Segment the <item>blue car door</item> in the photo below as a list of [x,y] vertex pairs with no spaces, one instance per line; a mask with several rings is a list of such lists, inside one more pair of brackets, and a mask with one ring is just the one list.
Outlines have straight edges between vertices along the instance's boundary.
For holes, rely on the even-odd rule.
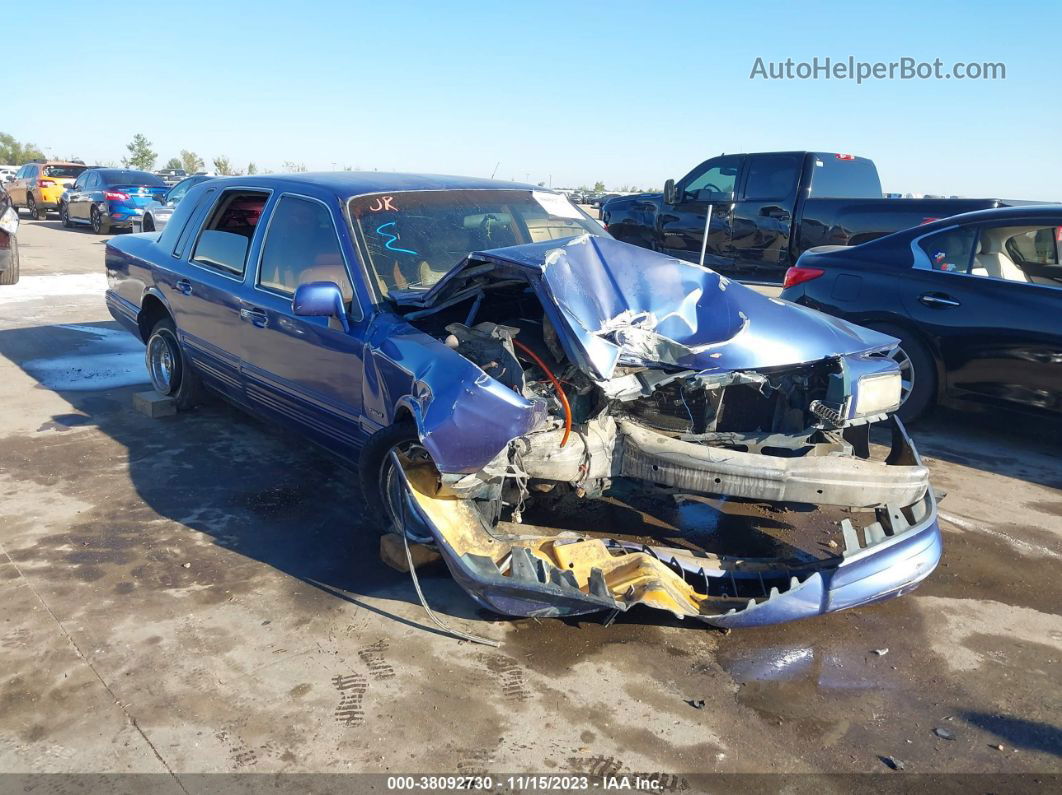
[[236,401],[243,401],[244,391],[240,373],[241,295],[246,289],[248,262],[252,262],[258,221],[270,196],[269,190],[233,187],[225,190],[211,188],[205,191],[185,229],[180,232],[172,253],[176,261],[173,270],[159,271],[157,286],[173,310],[181,343],[193,364],[207,383]]
[[[278,198],[271,210],[258,256],[257,275],[241,307],[242,373],[248,401],[255,408],[307,434],[342,455],[350,456],[363,440],[362,407],[364,313],[353,288],[350,265],[356,261],[337,203],[334,207],[321,198],[285,193]],[[348,333],[337,318],[295,316],[292,310],[292,298],[297,285],[317,281],[335,282],[341,289],[351,325]]]

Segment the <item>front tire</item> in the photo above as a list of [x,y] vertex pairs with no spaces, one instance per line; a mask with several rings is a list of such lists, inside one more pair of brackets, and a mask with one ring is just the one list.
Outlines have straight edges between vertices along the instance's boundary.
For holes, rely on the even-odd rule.
[[72,228],[72,223],[69,217],[69,212],[68,205],[64,202],[60,204],[59,212],[61,224],[65,228]]
[[413,543],[434,543],[434,538],[429,529],[411,518],[402,510],[403,488],[400,477],[395,470],[391,455],[392,451],[417,461],[431,462],[430,457],[420,442],[415,424],[409,419],[382,429],[370,437],[363,448],[359,460],[359,476],[364,499],[368,507],[370,516],[382,517],[386,524],[384,531],[399,534],[404,529],[407,538]]
[[204,391],[198,374],[187,360],[179,344],[175,324],[168,316],[156,322],[148,339],[145,354],[145,363],[153,386],[160,394],[173,398],[179,410],[187,410],[203,402]]
[[90,213],[91,228],[95,234],[106,234],[110,232],[110,227],[109,220],[105,219],[97,206],[93,206]]
[[148,215],[143,216],[141,232],[155,232],[155,227],[152,216]]
[[904,328],[887,324],[881,324],[868,327],[899,339],[901,343],[891,356],[900,367],[902,380],[901,405],[896,414],[906,424],[913,422],[929,413],[935,404],[937,393],[937,369],[934,359],[925,344],[911,332]]

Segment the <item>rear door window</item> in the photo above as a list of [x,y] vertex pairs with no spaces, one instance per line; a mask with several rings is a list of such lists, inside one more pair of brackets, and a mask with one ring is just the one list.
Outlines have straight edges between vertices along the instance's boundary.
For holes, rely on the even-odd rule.
[[970,226],[953,228],[922,238],[919,245],[925,253],[933,270],[955,273],[968,273],[972,262],[977,236],[977,227]]
[[236,190],[227,190],[221,194],[197,240],[190,260],[196,264],[221,271],[231,275],[240,276],[244,274],[247,256],[254,233],[269,195],[267,192]]
[[752,201],[779,200],[789,197],[796,186],[803,159],[799,154],[769,154],[765,155],[752,156],[749,161],[748,176],[745,189],[745,199]]

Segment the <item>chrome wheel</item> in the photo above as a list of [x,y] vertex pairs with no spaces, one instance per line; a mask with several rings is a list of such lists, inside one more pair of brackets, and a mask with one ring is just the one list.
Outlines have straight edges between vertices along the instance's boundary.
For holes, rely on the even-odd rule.
[[101,234],[102,226],[102,220],[98,208],[93,207],[90,213],[91,227],[94,233]]
[[902,406],[907,400],[914,389],[915,379],[915,372],[912,360],[902,347],[897,346],[892,353],[891,357],[899,366],[901,378],[901,396],[900,405]]
[[389,531],[399,533],[404,527],[406,536],[413,543],[434,543],[434,537],[429,529],[420,522],[406,507],[406,501],[410,499],[402,478],[396,470],[391,453],[396,453],[399,458],[412,464],[431,463],[430,455],[420,443],[415,441],[404,441],[393,446],[383,458],[379,472],[379,486],[390,525]]
[[175,390],[179,368],[175,343],[168,338],[167,331],[158,331],[149,339],[146,352],[147,367],[152,384],[157,392],[164,395],[171,395]]

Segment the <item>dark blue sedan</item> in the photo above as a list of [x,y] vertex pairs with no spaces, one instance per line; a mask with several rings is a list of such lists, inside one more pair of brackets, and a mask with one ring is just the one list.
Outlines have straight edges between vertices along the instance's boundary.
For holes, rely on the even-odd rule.
[[126,169],[93,168],[82,172],[73,186],[63,193],[60,200],[60,217],[64,227],[70,227],[76,224],[87,224],[98,234],[106,234],[113,229],[132,228],[134,219],[141,217],[145,207],[163,200],[169,188],[161,178],[148,172]]
[[[914,589],[938,564],[941,540],[929,477],[895,412],[900,401],[902,377],[891,355],[897,340],[750,290],[704,268],[615,240],[564,196],[532,186],[457,177],[350,173],[227,178],[192,186],[162,233],[117,237],[107,244],[108,307],[115,318],[146,343],[146,360],[154,388],[188,410],[213,392],[278,426],[295,430],[358,467],[369,514],[400,538],[437,546],[457,582],[481,605],[507,615],[553,616],[624,610],[639,604],[724,627],[770,624],[880,601]],[[632,524],[602,526],[591,504],[622,507]]]
[[787,274],[782,297],[896,337],[901,343],[893,352],[903,374],[901,417],[910,421],[940,403],[956,407],[1007,408],[1037,414],[1062,412],[1062,206],[1045,205],[1002,208],[962,214],[850,247],[824,247],[807,251]]

